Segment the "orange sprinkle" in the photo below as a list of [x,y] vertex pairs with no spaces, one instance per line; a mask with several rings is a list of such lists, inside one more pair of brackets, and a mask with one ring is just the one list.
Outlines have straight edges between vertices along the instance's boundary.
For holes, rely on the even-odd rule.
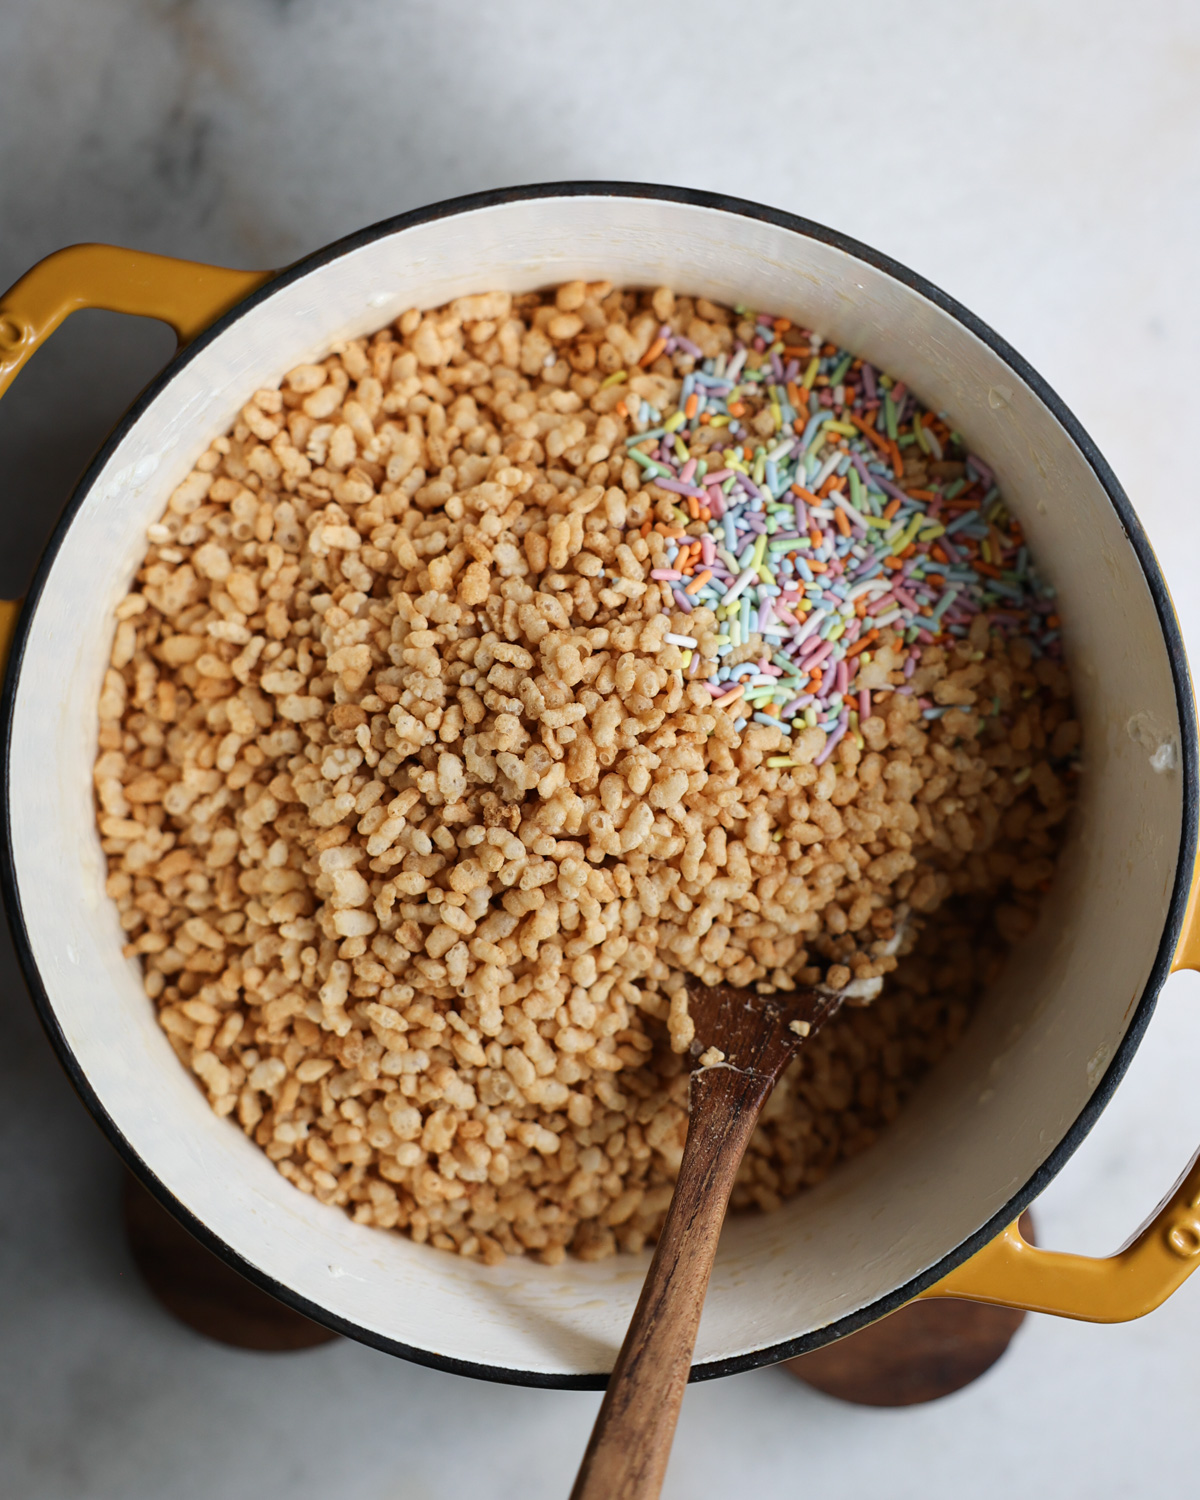
[[701,413],[699,420],[700,425],[709,425],[711,422],[711,414],[707,411]]
[[744,691],[744,687],[740,685],[714,701],[714,706],[719,707],[726,707],[740,699]]
[[644,540],[650,533],[653,524],[648,520],[641,525],[640,534]]
[[695,593],[711,579],[712,575],[711,570],[705,569],[700,573],[685,587],[685,593],[690,595]]
[[936,588],[940,589],[945,587],[947,581],[944,576],[934,572],[930,572],[925,575],[927,581]]
[[693,496],[685,496],[688,510],[693,520],[699,519],[699,509],[697,499]]
[[902,455],[897,443],[893,442],[889,442],[888,446],[891,452],[895,477],[898,483],[903,477],[904,471],[904,467]]
[[1001,575],[1001,570],[995,566],[977,559],[972,563],[976,571],[998,579]]
[[819,548],[823,543],[823,539],[820,531],[815,528],[810,529],[809,538],[814,549]]
[[855,605],[855,612],[857,617],[861,619],[865,617],[867,607],[867,603],[865,599],[859,599]]
[[949,564],[949,557],[936,541],[930,548],[930,555],[937,561],[947,565]]
[[742,402],[738,401],[729,405],[727,409],[730,415],[736,418],[740,418],[745,412],[745,407]]
[[789,402],[795,409],[799,410],[802,404],[800,395],[797,387],[794,382],[790,381],[786,385],[786,392]]
[[1059,628],[1061,624],[1060,617],[1056,614],[1047,615],[1047,624],[1053,629]]
[[914,555],[916,551],[915,543],[909,543],[898,555],[901,560],[906,560]]
[[882,514],[882,519],[889,520],[893,518],[899,509],[901,503],[898,498],[893,498],[885,507]]
[[781,706],[773,702],[759,709],[759,711],[769,716],[778,717],[781,711]]
[[814,504],[818,503],[817,497],[811,492],[796,482],[790,486],[791,491],[810,504]]
[[711,512],[709,508],[705,506],[699,506],[699,519],[702,521],[707,522],[712,519]]
[[699,403],[699,398],[697,393],[693,392],[689,397],[685,405],[685,416],[690,420],[695,416]]
[[902,559],[895,556],[889,556],[883,559],[883,566],[890,569],[899,570],[903,565]]
[[828,571],[825,563],[817,559],[811,559],[807,562],[811,570],[816,573],[824,573]]
[[668,540],[677,540],[684,537],[687,534],[683,528],[676,526],[671,526],[666,523],[660,522],[656,525],[655,529]]
[[935,492],[925,489],[911,488],[908,492],[910,496],[928,501],[935,500],[936,496]]
[[854,657],[867,648],[869,644],[879,638],[880,632],[877,628],[872,628],[859,638],[845,653],[847,659]]
[[835,523],[843,536],[848,538],[851,534],[851,529],[848,518],[840,507],[835,507],[834,514]]
[[817,492],[819,499],[825,499],[839,483],[839,477],[832,473],[825,481]]
[[886,453],[890,454],[891,445],[887,439],[876,431],[870,424],[852,412],[848,412],[847,416],[852,423],[859,428],[870,441]]
[[654,340],[640,360],[638,365],[646,367],[654,362],[664,350],[666,346],[666,340],[660,336]]
[[622,399],[616,403],[614,409],[617,414],[623,418],[628,418],[628,411],[624,399]]
[[791,320],[785,317],[779,317],[773,322],[773,327],[776,334],[781,334],[791,329],[792,325]]

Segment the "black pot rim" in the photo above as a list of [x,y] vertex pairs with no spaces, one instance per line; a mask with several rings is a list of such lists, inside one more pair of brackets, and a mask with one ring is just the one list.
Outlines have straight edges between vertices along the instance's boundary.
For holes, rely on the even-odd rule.
[[9,777],[15,693],[30,624],[65,534],[110,456],[151,403],[187,362],[252,308],[311,271],[374,241],[423,223],[522,200],[588,197],[661,201],[720,211],[763,222],[831,246],[889,275],[944,311],[998,355],[1047,407],[1080,450],[1113,505],[1137,557],[1154,603],[1172,669],[1181,734],[1183,813],[1176,879],[1154,965],[1125,1035],[1096,1090],[1046,1160],[991,1219],[925,1271],[864,1308],[800,1337],[692,1367],[691,1380],[706,1380],[777,1363],[831,1343],[893,1311],[967,1260],[1012,1222],[1039,1195],[1077,1149],[1113,1095],[1144,1035],[1179,941],[1196,857],[1198,792],[1196,715],[1184,644],[1168,591],[1147,537],[1126,495],[1086,430],[1045,380],[996,332],[927,279],[859,241],[800,216],[722,194],[679,187],[603,181],[572,181],[499,189],[462,196],[391,217],[330,244],[290,266],[218,320],[166,366],[123,417],[80,480],[40,560],[12,643],[0,712],[5,791],[0,812],[0,887],[19,960],[39,1018],[74,1088],[121,1157],[159,1202],[213,1253],[271,1295],[320,1324],[367,1345],[434,1369],[502,1383],[556,1389],[603,1389],[606,1374],[556,1374],[475,1363],[403,1343],[336,1316],[250,1264],[186,1208],[142,1160],[105,1109],[67,1041],[41,979],[26,930],[13,857]]

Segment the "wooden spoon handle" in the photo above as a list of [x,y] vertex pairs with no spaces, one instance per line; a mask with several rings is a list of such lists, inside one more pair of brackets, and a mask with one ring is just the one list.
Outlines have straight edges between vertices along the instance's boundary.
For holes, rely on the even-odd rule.
[[642,1292],[611,1377],[570,1500],[655,1500],[661,1491],[723,1220],[737,1172],[775,1076],[718,1066],[693,1074],[689,1126],[677,1184]]

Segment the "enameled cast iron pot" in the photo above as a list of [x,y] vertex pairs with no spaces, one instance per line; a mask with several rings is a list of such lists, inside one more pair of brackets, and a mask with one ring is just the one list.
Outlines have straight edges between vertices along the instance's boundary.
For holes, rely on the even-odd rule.
[[1179,628],[1151,549],[1126,497],[1086,434],[1045,382],[993,332],[929,283],[869,248],[794,216],[714,195],[668,188],[586,183],[527,188],[459,199],[375,225],[275,275],[211,268],[103,246],[74,246],[38,264],[0,302],[0,390],[69,311],[90,305],[163,319],[178,332],[182,352],[135,404],[85,475],[47,549],[24,607],[6,606],[13,636],[4,706],[3,885],[14,936],[43,1023],[80,1094],[132,1170],[202,1241],[250,1278],[317,1321],[385,1350],[450,1370],[524,1384],[602,1386],[637,1297],[646,1257],[544,1267],[521,1259],[492,1269],[363,1226],[295,1190],[234,1124],[215,1116],[160,1031],[106,895],[91,793],[98,693],[112,638],[112,610],[131,582],[149,524],[212,438],[228,428],[250,393],[341,340],[374,330],[406,310],[492,287],[521,292],[578,277],[653,286],[764,307],[822,332],[905,381],[932,409],[944,409],[994,472],[1058,592],[1083,733],[1085,768],[1073,833],[1038,928],[1015,955],[960,1042],[876,1146],[776,1213],[727,1223],[699,1337],[694,1375],[705,1378],[772,1362],[830,1342],[929,1291],[1105,1321],[1137,1316],[1163,1301],[1200,1259],[1200,1167],[1195,1163],[1150,1224],[1116,1257],[1097,1261],[1030,1248],[1010,1226],[1080,1144],[1125,1072],[1171,967],[1200,967],[1200,925],[1189,902],[1196,848],[1197,748],[1193,700]]

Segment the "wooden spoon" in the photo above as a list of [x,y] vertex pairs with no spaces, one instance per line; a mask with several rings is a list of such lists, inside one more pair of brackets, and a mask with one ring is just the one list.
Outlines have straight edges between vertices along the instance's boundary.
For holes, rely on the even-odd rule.
[[727,986],[707,988],[689,982],[689,1011],[695,1026],[694,1057],[715,1046],[725,1060],[695,1069],[690,1080],[690,1118],[677,1184],[642,1292],[611,1376],[570,1500],[655,1500],[661,1491],[722,1224],[739,1166],[762,1109],[781,1074],[805,1040],[853,994],[809,987],[767,996]]

